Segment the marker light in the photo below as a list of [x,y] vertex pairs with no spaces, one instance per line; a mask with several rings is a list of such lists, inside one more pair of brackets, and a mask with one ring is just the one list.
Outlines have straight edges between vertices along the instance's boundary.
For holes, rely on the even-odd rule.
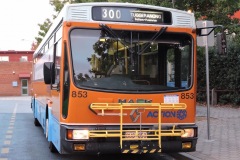
[[185,142],[183,143],[182,144],[182,149],[188,149],[192,148],[192,143],[190,142]]
[[183,138],[194,137],[194,129],[190,128],[192,129],[184,129],[184,134],[180,136]]
[[68,130],[67,133],[67,138],[70,139],[78,140],[81,139],[89,139],[89,135],[88,130]]
[[85,149],[85,144],[74,144],[73,147],[74,145],[74,150],[77,151],[84,151]]

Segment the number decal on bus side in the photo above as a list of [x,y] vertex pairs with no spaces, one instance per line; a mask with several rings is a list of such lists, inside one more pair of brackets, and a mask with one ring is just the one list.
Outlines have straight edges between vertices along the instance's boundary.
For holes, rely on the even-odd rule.
[[75,98],[87,98],[87,92],[85,91],[77,91],[79,92],[75,91],[72,91],[72,97]]
[[121,11],[120,10],[108,9],[103,9],[102,12],[102,18],[107,19],[120,19],[121,17]]
[[194,93],[181,93],[181,99],[194,99]]

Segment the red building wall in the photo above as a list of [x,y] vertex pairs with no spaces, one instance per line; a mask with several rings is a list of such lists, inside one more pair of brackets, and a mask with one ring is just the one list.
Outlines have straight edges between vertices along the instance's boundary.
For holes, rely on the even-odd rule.
[[32,61],[33,57],[33,55],[34,51],[0,51],[0,56],[8,56],[9,58],[9,62],[19,62],[21,57],[23,56],[27,56],[28,57],[28,61]]
[[[32,62],[33,52],[35,51],[0,51],[0,57],[2,56],[6,56],[10,57],[8,62],[2,61],[0,61],[0,96],[21,96],[22,94],[22,87],[21,83],[22,79],[24,79],[28,81],[28,86],[27,91],[28,89],[28,94],[29,96],[31,92],[30,89],[32,74]],[[23,56],[27,56],[28,61],[22,61],[21,58]]]
[[233,18],[235,18],[240,19],[240,10],[236,12],[235,13],[232,17]]

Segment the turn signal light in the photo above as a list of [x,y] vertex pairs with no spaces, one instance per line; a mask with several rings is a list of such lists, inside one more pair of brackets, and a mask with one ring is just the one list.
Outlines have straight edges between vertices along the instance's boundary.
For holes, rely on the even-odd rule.
[[74,150],[77,151],[85,151],[85,144],[74,144]]
[[190,142],[183,142],[182,145],[182,149],[190,149],[192,147],[192,143]]

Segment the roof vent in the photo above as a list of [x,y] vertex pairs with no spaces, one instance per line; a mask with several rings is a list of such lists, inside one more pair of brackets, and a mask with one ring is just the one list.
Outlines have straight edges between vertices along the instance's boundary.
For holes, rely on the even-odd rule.
[[89,18],[90,16],[89,10],[88,8],[78,7],[73,7],[69,8],[68,16],[68,20],[79,21],[79,20],[81,21],[85,21],[91,19]]
[[176,25],[181,26],[191,26],[192,25],[191,22],[191,18],[185,15],[177,15],[176,18]]

